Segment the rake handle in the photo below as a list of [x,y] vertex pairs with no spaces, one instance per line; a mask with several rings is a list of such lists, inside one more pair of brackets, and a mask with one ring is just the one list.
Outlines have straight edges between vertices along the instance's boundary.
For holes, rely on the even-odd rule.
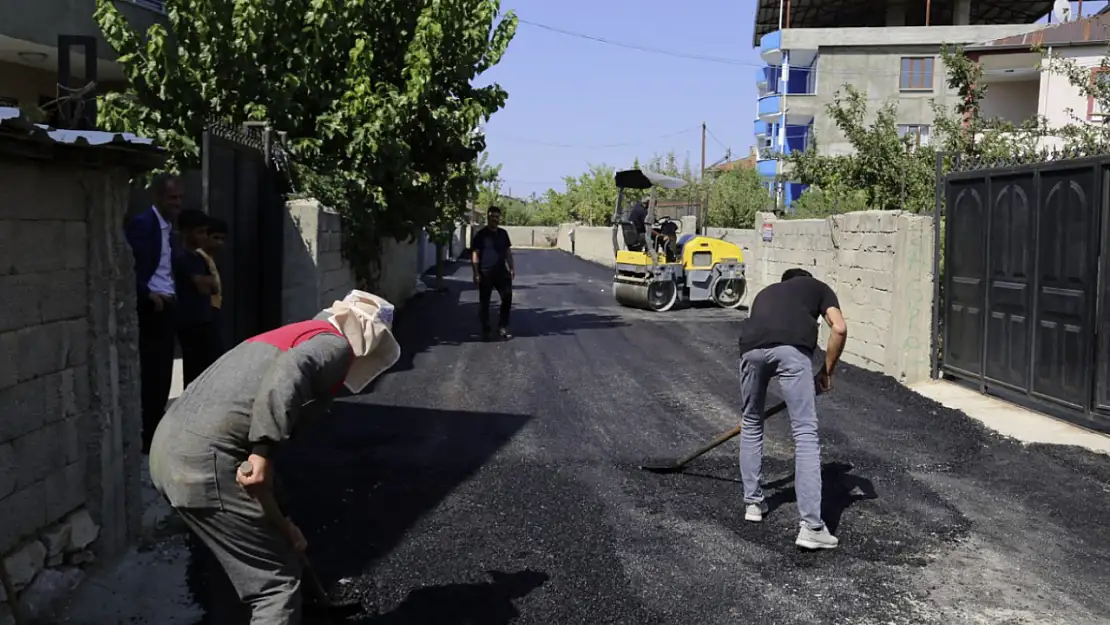
[[[700,456],[708,452],[733,438],[741,433],[742,429],[742,424],[741,424],[719,436],[718,438],[705,446],[691,453],[677,462],[674,467],[681,467]],[[764,417],[769,417],[780,412],[786,408],[786,404],[783,400],[765,411]]]
[[[302,553],[300,557],[303,571],[310,591],[321,605],[330,606],[332,602],[306,555]],[[286,519],[279,509],[274,506],[270,498],[266,497],[259,500],[262,505],[265,516],[272,523],[279,528],[286,523]],[[253,468],[249,461],[243,461],[239,468],[239,473],[246,477],[253,475]]]

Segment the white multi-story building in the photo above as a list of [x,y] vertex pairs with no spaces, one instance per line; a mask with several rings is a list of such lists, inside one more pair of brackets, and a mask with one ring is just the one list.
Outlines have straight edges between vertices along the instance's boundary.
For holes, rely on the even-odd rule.
[[891,98],[897,100],[899,129],[927,143],[933,119],[932,101],[947,104],[954,93],[948,86],[939,53],[943,44],[968,44],[1024,34],[1044,27],[1036,23],[1052,9],[1052,0],[860,0],[757,0],[753,41],[766,65],[756,71],[758,98],[755,124],[756,146],[764,153],[756,168],[783,205],[788,206],[804,191],[804,185],[790,180],[781,158],[796,150],[803,150],[815,137],[821,154],[847,154],[853,150],[825,109],[846,83],[866,92],[871,113]]
[[[987,118],[996,118],[1019,125],[1037,116],[1043,117],[1051,129],[1078,123],[1104,123],[1110,113],[1094,98],[1082,92],[1061,70],[1050,68],[1050,58],[1068,59],[1094,81],[1110,81],[1110,68],[1102,67],[1110,44],[1110,12],[1105,11],[1095,16],[1050,27],[1034,33],[1006,37],[965,47],[965,54],[982,67],[986,93],[981,104],[981,115]],[[1051,136],[1042,139],[1042,148],[1063,147],[1060,139]],[[1043,47],[1045,53],[1035,50],[1035,46]]]

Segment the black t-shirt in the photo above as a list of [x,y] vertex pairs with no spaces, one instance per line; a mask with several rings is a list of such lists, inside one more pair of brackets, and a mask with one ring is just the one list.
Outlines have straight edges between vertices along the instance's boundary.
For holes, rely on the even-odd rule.
[[488,227],[483,227],[474,234],[471,243],[471,249],[478,253],[481,271],[502,270],[506,268],[507,253],[511,246],[511,242],[507,231],[499,227],[492,230]]
[[629,221],[638,233],[646,233],[646,228],[645,224],[647,216],[647,210],[643,203],[637,203],[632,209],[629,214]]
[[211,276],[207,262],[196,251],[182,250],[179,254],[174,268],[177,300],[177,313],[178,321],[181,326],[186,327],[208,322],[212,320],[212,313],[211,296],[200,292],[192,280],[192,276]]
[[743,322],[739,346],[742,354],[753,349],[785,345],[794,346],[809,353],[815,351],[818,335],[817,320],[831,307],[840,308],[837,296],[827,284],[814,278],[802,276],[768,286],[761,291],[753,301],[748,319]]

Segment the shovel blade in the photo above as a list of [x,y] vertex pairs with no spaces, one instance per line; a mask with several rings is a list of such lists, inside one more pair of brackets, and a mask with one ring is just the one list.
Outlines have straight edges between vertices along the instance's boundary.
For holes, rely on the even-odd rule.
[[638,467],[642,470],[658,474],[667,474],[680,472],[684,467],[684,465],[674,466],[675,465],[667,466],[642,466]]

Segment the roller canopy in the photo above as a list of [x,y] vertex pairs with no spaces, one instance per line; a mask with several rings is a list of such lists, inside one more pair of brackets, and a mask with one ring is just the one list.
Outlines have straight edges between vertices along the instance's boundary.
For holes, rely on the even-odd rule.
[[683,179],[667,176],[659,173],[637,169],[631,169],[617,172],[615,176],[615,182],[618,187],[624,188],[647,189],[653,186],[658,186],[670,189],[677,189],[686,186],[687,182]]

